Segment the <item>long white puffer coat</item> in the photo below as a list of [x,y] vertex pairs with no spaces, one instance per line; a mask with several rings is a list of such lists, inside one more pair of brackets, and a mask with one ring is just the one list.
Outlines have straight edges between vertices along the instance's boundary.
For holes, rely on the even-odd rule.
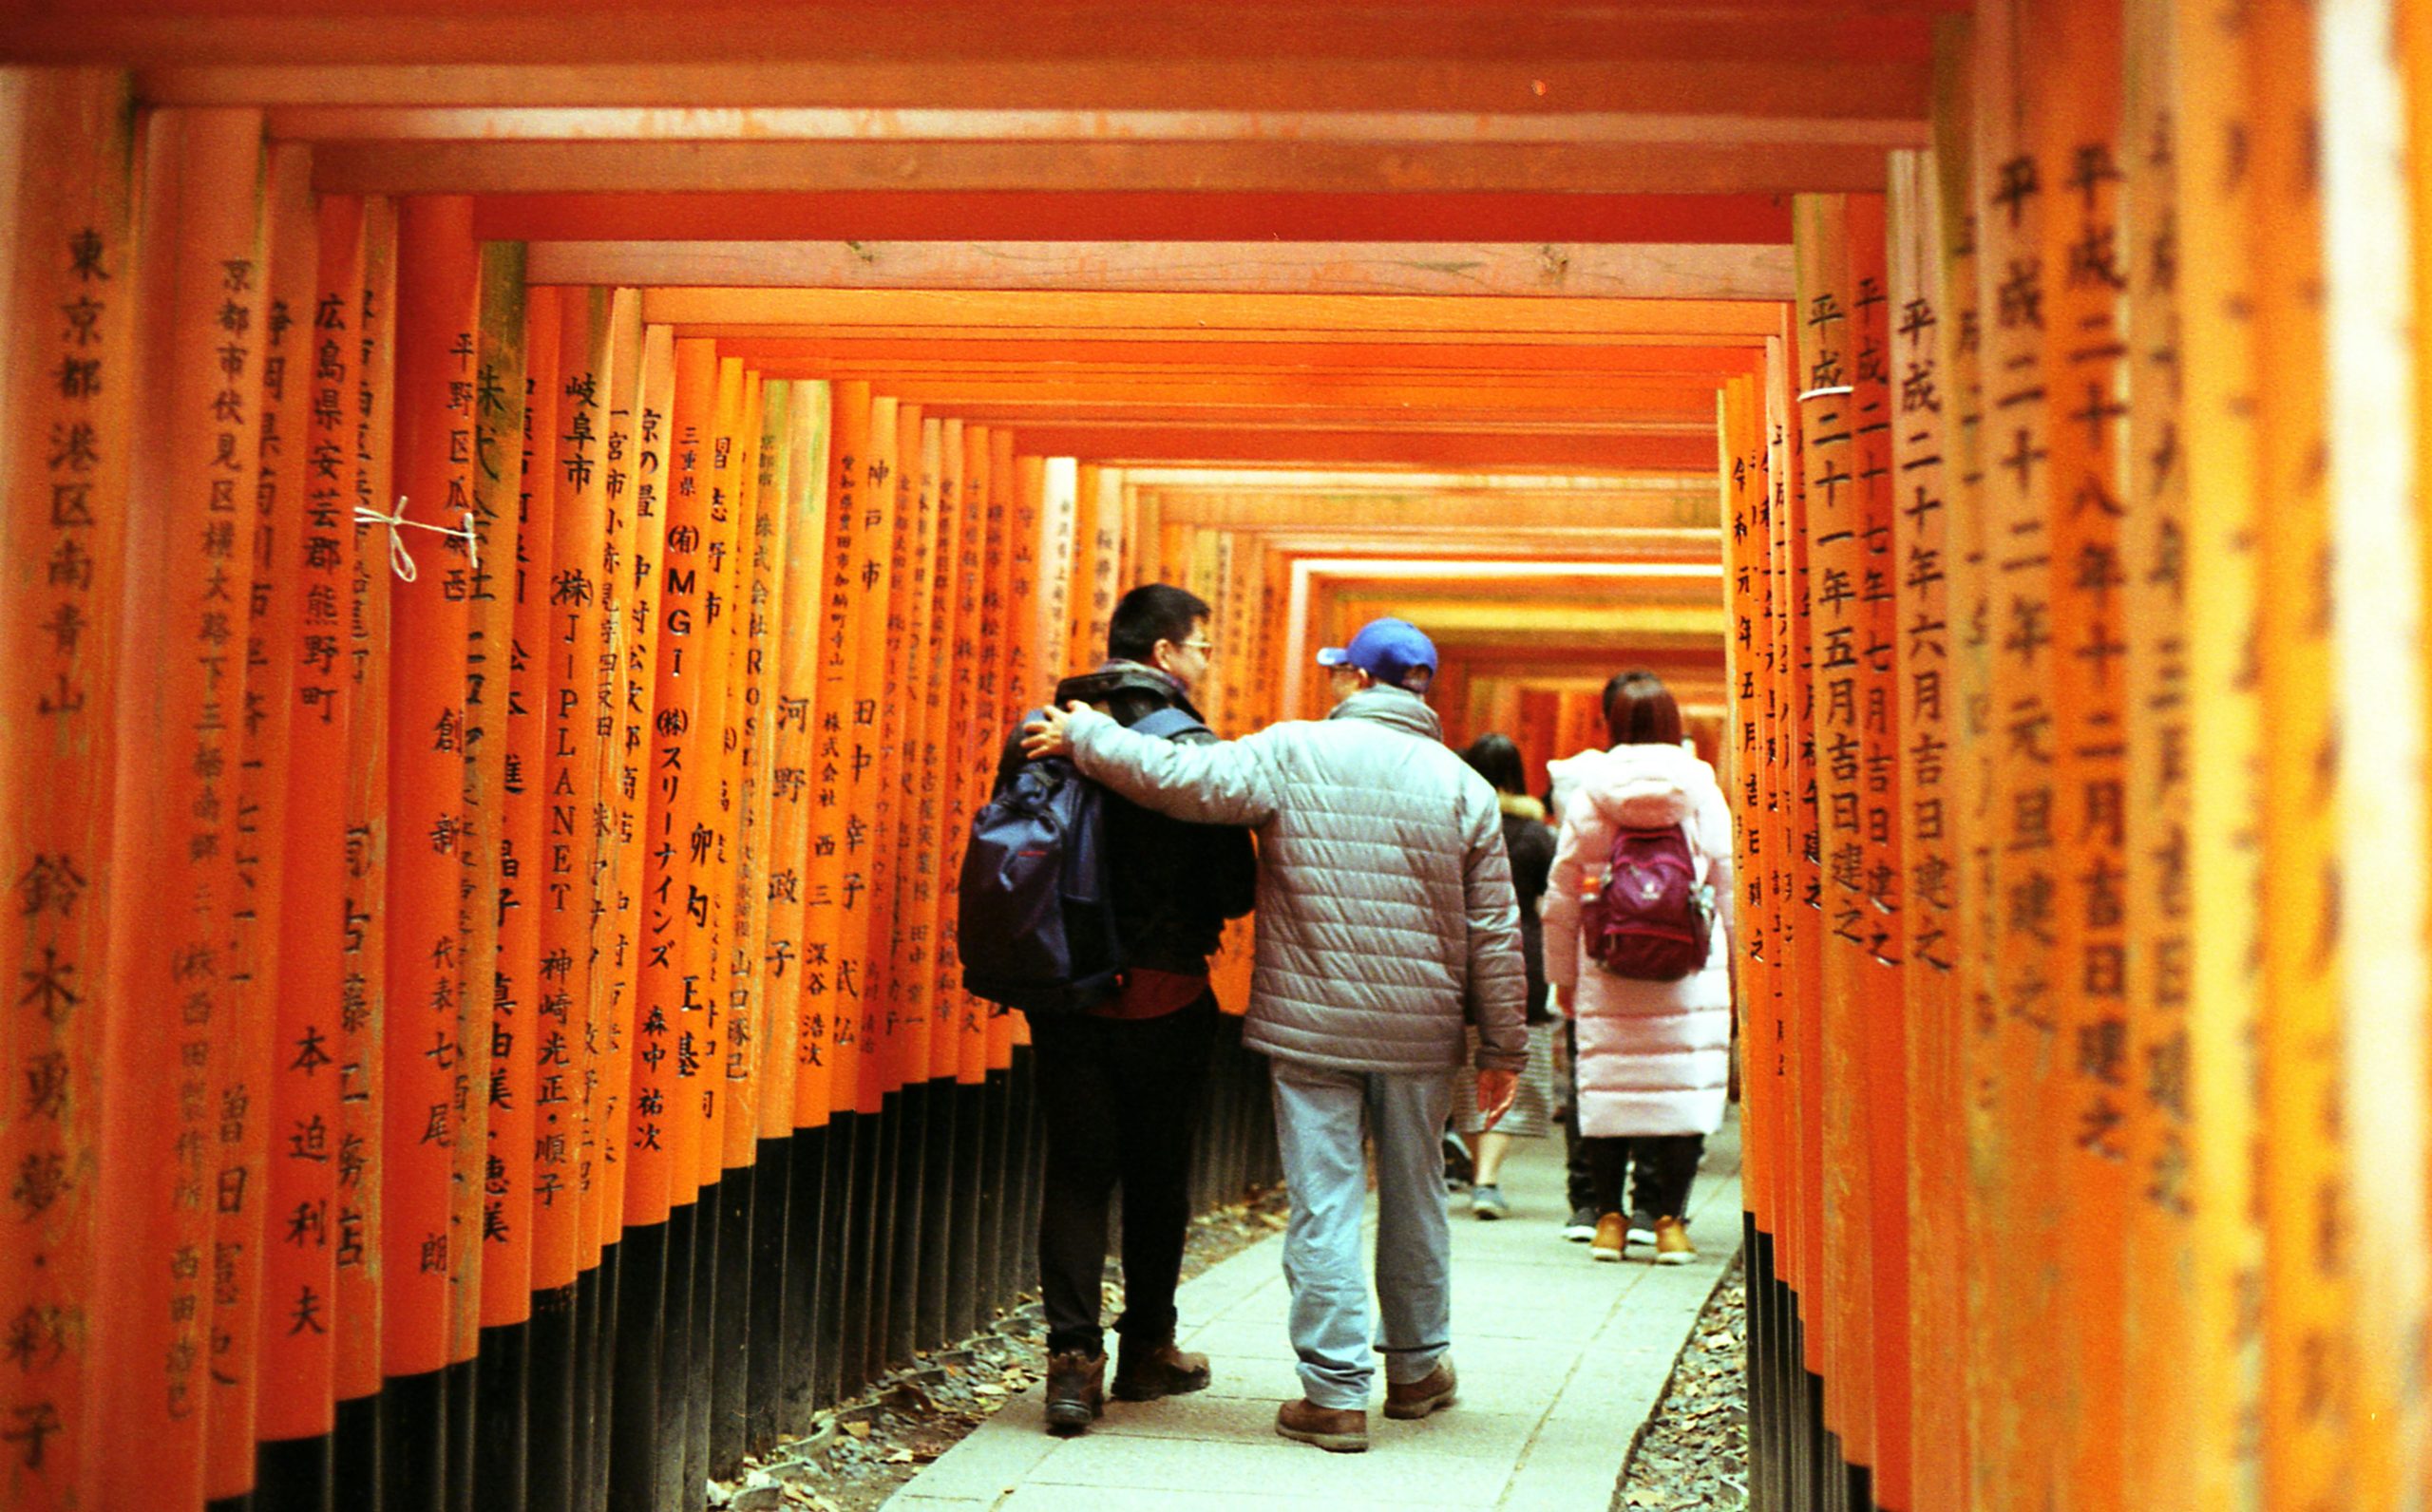
[[1244,1043],[1282,1059],[1342,1070],[1395,1073],[1450,1070],[1464,1062],[1466,1021],[1478,1029],[1477,1067],[1518,1069],[1526,1063],[1525,978],[1517,910],[1494,789],[1443,745],[1436,717],[1416,694],[1379,686],[1350,695],[1325,720],[1284,722],[1235,742],[1191,746],[1136,736],[1102,714],[1075,712],[1067,730],[1079,769],[1137,803],[1189,822],[1256,826],[1259,841],[1254,975]]
[[[1713,1133],[1722,1121],[1729,1076],[1731,985],[1732,835],[1728,804],[1710,765],[1677,745],[1633,744],[1556,762],[1555,784],[1568,794],[1548,892],[1542,907],[1547,974],[1577,1021],[1581,1132],[1593,1136]],[[1582,889],[1602,881],[1617,827],[1682,823],[1701,879],[1713,885],[1718,912],[1705,968],[1675,983],[1618,977],[1587,958],[1582,946]]]

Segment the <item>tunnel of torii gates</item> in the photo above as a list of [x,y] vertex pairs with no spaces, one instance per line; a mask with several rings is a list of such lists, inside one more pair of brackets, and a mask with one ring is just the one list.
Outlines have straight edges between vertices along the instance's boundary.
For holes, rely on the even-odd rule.
[[[671,1508],[897,1364],[984,1323],[1028,1278],[1040,1146],[1026,1029],[960,992],[952,940],[957,844],[1008,725],[1101,651],[1110,603],[1134,581],[1182,582],[1216,605],[1210,720],[1227,735],[1324,709],[1311,652],[1386,611],[1436,635],[1446,738],[1510,731],[1535,763],[1597,743],[1595,690],[1619,666],[1651,665],[1677,687],[1737,808],[1755,1496],[1761,1507],[2384,1509],[2427,1502],[2425,561],[2420,510],[2432,7],[2388,0],[1598,5],[625,4],[15,0],[0,24],[0,1503],[10,1508]],[[1276,1174],[1260,1065],[1227,1037],[1208,1100],[1195,1200]],[[1247,926],[1218,963],[1226,1007],[1246,997]]]

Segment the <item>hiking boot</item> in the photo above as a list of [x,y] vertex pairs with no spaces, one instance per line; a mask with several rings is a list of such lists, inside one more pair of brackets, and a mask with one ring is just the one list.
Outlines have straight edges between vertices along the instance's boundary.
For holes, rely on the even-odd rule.
[[1597,1215],[1592,1206],[1581,1206],[1573,1209],[1568,1221],[1562,1228],[1562,1237],[1566,1241],[1586,1242],[1593,1238],[1597,1230]]
[[1049,1431],[1062,1436],[1082,1432],[1104,1411],[1104,1378],[1106,1362],[1105,1353],[1086,1354],[1076,1350],[1052,1353],[1048,1363],[1045,1413]]
[[1598,1261],[1619,1262],[1624,1257],[1625,1228],[1624,1220],[1620,1213],[1606,1213],[1597,1219],[1589,1252],[1591,1259]]
[[1682,1219],[1674,1216],[1656,1219],[1654,1226],[1655,1263],[1659,1265],[1685,1264],[1696,1258],[1697,1254]]
[[1153,1340],[1138,1340],[1126,1336],[1120,1345],[1117,1369],[1110,1390],[1118,1401],[1142,1402],[1205,1389],[1212,1379],[1206,1355],[1183,1351],[1176,1347],[1171,1330]]
[[1277,1415],[1276,1429],[1281,1436],[1315,1446],[1330,1452],[1345,1453],[1363,1452],[1368,1448],[1367,1415],[1364,1409],[1334,1409],[1320,1407],[1304,1399],[1282,1403]]
[[1440,1360],[1428,1375],[1417,1381],[1400,1385],[1389,1384],[1384,1413],[1388,1419],[1406,1420],[1424,1418],[1435,1410],[1454,1404],[1456,1389],[1456,1372],[1449,1356]]
[[1495,1183],[1482,1183],[1473,1188],[1471,1199],[1472,1211],[1479,1219],[1490,1220],[1501,1219],[1509,1215],[1510,1205]]

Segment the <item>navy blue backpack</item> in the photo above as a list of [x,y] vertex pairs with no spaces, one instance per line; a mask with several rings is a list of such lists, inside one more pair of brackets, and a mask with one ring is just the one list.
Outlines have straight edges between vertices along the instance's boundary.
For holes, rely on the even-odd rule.
[[[1102,809],[1105,789],[1082,775],[1068,756],[1025,762],[977,813],[961,865],[957,938],[964,988],[977,996],[1035,1015],[1084,1011],[1116,994],[1127,964],[1110,894]],[[1180,709],[1155,709],[1130,728],[1135,732],[1170,739],[1207,728]]]

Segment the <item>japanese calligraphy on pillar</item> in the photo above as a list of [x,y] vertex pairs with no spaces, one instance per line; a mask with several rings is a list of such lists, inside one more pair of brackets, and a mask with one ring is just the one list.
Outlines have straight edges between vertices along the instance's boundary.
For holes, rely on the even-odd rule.
[[[461,1006],[465,655],[473,561],[466,539],[390,526],[415,563],[412,581],[391,570],[390,735],[388,894],[389,986],[383,1146],[387,1267],[383,1279],[389,1373],[421,1374],[449,1363],[455,1351],[453,1301],[479,1218],[478,1193],[455,1193],[457,1144],[472,1090],[465,1081]],[[408,518],[462,531],[470,513],[477,369],[478,256],[466,200],[414,198],[400,205],[395,426],[397,489]]]
[[[382,1389],[384,1324],[383,1075],[387,1031],[387,879],[391,828],[389,816],[390,606],[387,529],[366,523],[356,528],[343,652],[351,703],[348,729],[338,1049],[339,1149],[333,1163],[335,1215],[332,1244],[337,1289],[336,1389],[341,1402],[366,1399]],[[362,278],[353,309],[353,390],[344,425],[359,521],[366,511],[384,512],[392,482],[397,215],[393,201],[373,198],[363,202]]]
[[131,140],[121,77],[58,70],[30,74],[20,87],[28,152],[6,210],[17,263],[8,313],[15,333],[0,386],[16,397],[0,450],[0,533],[10,544],[0,592],[0,1178],[10,1197],[0,1212],[0,1295],[10,1299],[0,1321],[0,1476],[30,1512],[72,1505],[84,1449],[97,1196],[89,1174],[99,1139],[103,993],[111,880],[108,863],[119,639],[115,620],[124,552],[132,367]]
[[334,1402],[336,1165],[344,1143],[339,1125],[340,1017],[344,1005],[343,901],[347,895],[347,792],[352,686],[344,653],[354,570],[352,408],[363,271],[363,207],[359,199],[332,196],[318,206],[316,267],[286,376],[304,395],[304,419],[293,463],[300,504],[288,535],[285,562],[298,600],[287,645],[269,650],[288,659],[289,711],[276,1032],[271,1058],[262,1323],[266,1334],[258,1428],[266,1443],[314,1437],[332,1430]]

